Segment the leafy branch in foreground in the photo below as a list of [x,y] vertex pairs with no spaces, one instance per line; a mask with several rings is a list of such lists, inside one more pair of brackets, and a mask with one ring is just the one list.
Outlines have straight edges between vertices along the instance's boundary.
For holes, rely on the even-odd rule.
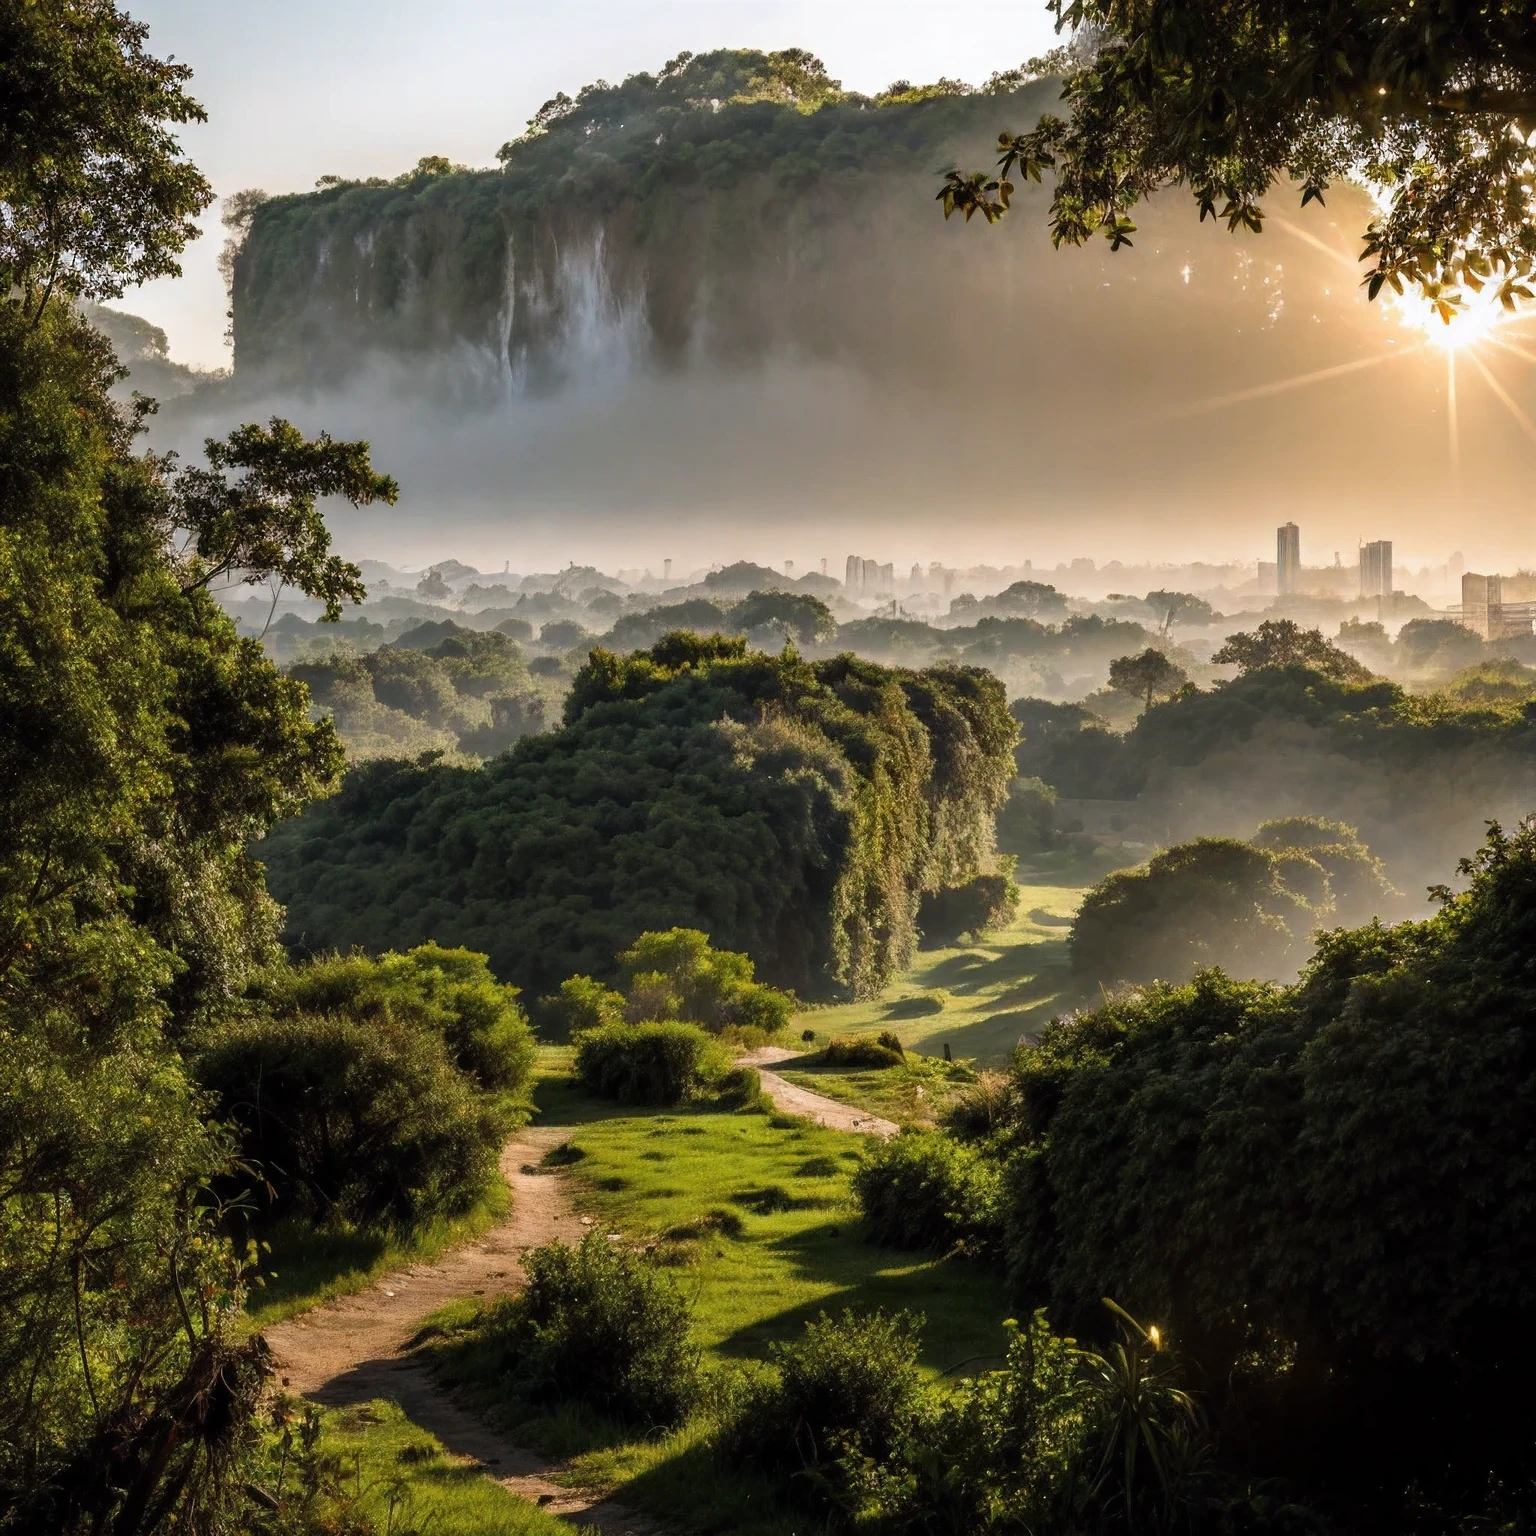
[[[274,416],[268,429],[251,423],[232,431],[224,442],[209,438],[204,447],[209,466],[184,469],[176,481],[169,512],[174,526],[188,541],[181,574],[184,591],[202,587],[227,574],[246,584],[274,581],[277,590],[288,584],[325,603],[325,618],[338,619],[343,601],[360,602],[365,594],[358,566],[330,554],[330,534],[316,502],[327,496],[341,496],[357,508],[378,501],[393,504],[399,495],[396,481],[373,471],[366,442],[335,442],[325,433],[309,441],[290,423]],[[225,476],[228,470],[245,471],[233,483]]]
[[1353,180],[1381,190],[1382,210],[1364,233],[1367,294],[1416,285],[1447,321],[1463,302],[1462,287],[1477,292],[1492,283],[1507,309],[1531,297],[1536,264],[1536,158],[1536,43],[1527,6],[1507,0],[1452,7],[1379,0],[1244,0],[1214,8],[1194,0],[1047,0],[1059,23],[1080,45],[1062,83],[1068,116],[1044,115],[1030,132],[1000,135],[997,176],[951,171],[939,196],[945,211],[995,222],[1008,209],[1014,171],[1036,181],[1047,168],[1055,173],[1050,220],[1053,242],[1080,245],[1099,233],[1116,249],[1130,243],[1132,208],[1161,188],[1188,186],[1203,218],[1222,218],[1230,231],[1262,231],[1265,215],[1260,199],[1280,180],[1299,188],[1301,205],[1322,200],[1332,181]]

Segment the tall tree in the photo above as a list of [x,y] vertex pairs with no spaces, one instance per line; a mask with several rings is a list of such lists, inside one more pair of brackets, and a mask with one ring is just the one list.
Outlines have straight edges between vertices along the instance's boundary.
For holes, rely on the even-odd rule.
[[1157,696],[1168,697],[1177,692],[1187,680],[1187,674],[1161,651],[1150,647],[1138,655],[1115,658],[1110,664],[1108,678],[1109,688],[1141,700],[1144,709],[1150,709]]
[[1536,124],[1536,33],[1528,6],[1513,0],[1447,5],[1421,0],[1238,0],[1214,6],[1197,0],[1046,0],[1060,27],[1073,32],[1076,62],[1063,79],[1067,116],[1046,115],[1030,130],[1000,136],[998,174],[952,172],[940,194],[946,211],[997,219],[1008,207],[1015,173],[1034,180],[1054,172],[1050,225],[1056,243],[1082,244],[1097,232],[1115,247],[1131,243],[1135,205],[1163,187],[1187,185],[1201,213],[1237,229],[1263,229],[1262,199],[1278,181],[1296,187],[1302,205],[1321,200],[1334,180],[1362,180],[1382,189],[1384,208],[1365,232],[1368,293],[1417,283],[1448,321],[1463,301],[1462,289],[1495,284],[1506,307],[1531,298],[1536,232],[1532,203],[1536,172],[1529,141]]

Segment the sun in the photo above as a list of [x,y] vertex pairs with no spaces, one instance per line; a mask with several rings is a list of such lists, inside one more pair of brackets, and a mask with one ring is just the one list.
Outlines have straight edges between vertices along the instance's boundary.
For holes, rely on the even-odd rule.
[[1388,290],[1383,295],[1393,319],[1405,328],[1420,334],[1425,342],[1445,352],[1463,351],[1486,339],[1511,317],[1499,300],[1497,285],[1488,284],[1480,291],[1448,289],[1446,296],[1451,304],[1451,314],[1447,319],[1433,299],[1411,288],[1400,296]]

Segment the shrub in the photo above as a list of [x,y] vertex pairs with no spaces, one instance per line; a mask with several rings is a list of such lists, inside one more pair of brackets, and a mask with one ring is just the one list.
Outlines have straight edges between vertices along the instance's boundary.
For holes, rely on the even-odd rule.
[[853,1175],[852,1188],[874,1241],[899,1248],[947,1251],[961,1243],[977,1251],[995,1251],[1001,1244],[1000,1176],[996,1166],[975,1149],[937,1131],[905,1130],[870,1154]]
[[487,1090],[517,1094],[528,1085],[534,1058],[533,1033],[517,1001],[518,989],[495,981],[483,954],[429,943],[375,960],[362,955],[322,956],[302,965],[272,967],[258,978],[251,991],[252,999],[275,1017],[333,1015],[366,1025],[395,1023],[439,1036],[446,1043],[457,1065]]
[[676,1104],[695,1090],[702,1081],[711,1051],[711,1038],[696,1025],[673,1021],[654,1021],[636,1024],[612,1023],[585,1032],[576,1038],[575,1072],[590,1092],[630,1104]]
[[898,1037],[891,1031],[883,1031],[877,1036],[849,1036],[833,1037],[823,1051],[822,1060],[825,1065],[860,1068],[883,1068],[902,1065],[905,1059],[905,1052]]
[[643,1257],[594,1233],[573,1248],[557,1241],[530,1251],[523,1260],[528,1282],[521,1294],[498,1304],[491,1316],[487,1335],[515,1392],[533,1404],[578,1402],[605,1414],[649,1427],[674,1424],[685,1416],[698,1391],[698,1352],[689,1342],[690,1304],[674,1284]]
[[541,1031],[546,1038],[570,1040],[582,1032],[620,1021],[623,1017],[624,999],[621,995],[589,976],[576,975],[563,982],[557,992],[540,1000]]
[[733,1458],[775,1474],[828,1466],[844,1457],[866,1457],[885,1462],[899,1451],[922,1412],[924,1397],[917,1359],[922,1320],[908,1312],[859,1315],[849,1310],[835,1320],[824,1314],[807,1326],[800,1342],[770,1346],[776,1373],[752,1384],[725,1436],[727,1448]]
[[945,1112],[944,1127],[953,1135],[963,1141],[983,1140],[997,1130],[1007,1120],[1015,1103],[1011,1079],[1007,1073],[999,1071],[982,1071],[976,1080],[958,1093]]
[[682,1018],[716,1032],[728,1028],[757,1029],[771,1035],[786,1027],[795,1005],[793,994],[754,981],[755,966],[747,954],[712,948],[707,935],[696,929],[677,928],[644,933],[616,959],[626,987],[625,1016],[632,1022],[655,1019]]
[[1040,778],[1019,776],[1011,782],[1008,799],[997,817],[996,834],[999,850],[1017,856],[1033,854],[1049,850],[1058,841],[1055,823],[1057,792]]
[[923,895],[919,909],[918,924],[925,939],[931,943],[949,942],[966,933],[977,933],[1006,924],[1016,912],[1019,899],[1018,887],[1008,872],[977,875],[962,885]]
[[286,1018],[255,1018],[219,1030],[194,1062],[196,1078],[215,1098],[215,1113],[238,1126],[243,1157],[256,1165],[274,1193],[276,1212],[403,1228],[468,1208],[493,1176],[510,1116],[473,1088],[453,1066],[440,1036],[384,1016],[363,1022],[341,1017],[302,1014]]

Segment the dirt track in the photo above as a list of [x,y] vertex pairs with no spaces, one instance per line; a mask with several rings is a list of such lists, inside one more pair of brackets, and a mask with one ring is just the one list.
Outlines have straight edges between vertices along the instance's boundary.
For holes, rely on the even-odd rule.
[[798,1057],[804,1053],[782,1047],[764,1046],[740,1058],[741,1064],[757,1068],[763,1089],[777,1106],[786,1112],[806,1117],[825,1127],[888,1138],[897,1134],[899,1127],[893,1122],[788,1082],[778,1074],[767,1069],[768,1064],[781,1062]]
[[[578,1524],[595,1526],[606,1536],[646,1536],[658,1527],[607,1500],[562,1487],[551,1479],[557,1469],[535,1453],[514,1445],[439,1389],[422,1361],[407,1349],[426,1317],[456,1299],[514,1292],[522,1281],[521,1254],[556,1238],[574,1244],[590,1229],[573,1210],[564,1175],[539,1168],[541,1157],[570,1134],[569,1126],[527,1128],[503,1150],[501,1166],[512,1192],[511,1215],[477,1240],[431,1264],[414,1265],[384,1277],[362,1292],[335,1300],[266,1330],[283,1387],[327,1406],[349,1406],[381,1398],[395,1400],[411,1420],[437,1437],[451,1454],[473,1461],[511,1492]],[[887,1136],[896,1133],[896,1125],[788,1083],[760,1064],[790,1058],[799,1053],[769,1046],[742,1059],[759,1067],[763,1088],[778,1107],[833,1128]]]

